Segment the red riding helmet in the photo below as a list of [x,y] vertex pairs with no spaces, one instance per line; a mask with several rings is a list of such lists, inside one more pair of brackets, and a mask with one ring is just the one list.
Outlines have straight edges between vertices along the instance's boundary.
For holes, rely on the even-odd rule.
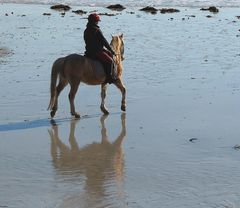
[[93,13],[88,16],[88,21],[91,22],[97,22],[101,21],[100,18],[100,17],[97,13]]

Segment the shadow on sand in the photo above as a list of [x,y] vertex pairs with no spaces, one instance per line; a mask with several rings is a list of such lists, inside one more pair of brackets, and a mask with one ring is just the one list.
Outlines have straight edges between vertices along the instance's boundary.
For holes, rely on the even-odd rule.
[[46,118],[44,119],[40,119],[29,121],[18,122],[14,123],[4,124],[0,125],[0,132],[3,131],[9,131],[20,130],[36,128],[42,127],[46,127],[51,126],[52,122],[59,125],[60,124],[64,122],[70,121],[72,119],[68,118],[62,119],[51,120]]
[[[59,125],[63,123],[68,122],[72,120],[71,116],[70,118],[48,119],[50,118],[38,119],[19,122],[15,122],[6,124],[0,124],[0,132],[3,131],[7,131],[20,130],[36,128],[43,127],[48,127],[52,125]],[[102,114],[94,114],[92,115],[85,115],[80,118],[81,119],[86,119],[99,117]],[[116,115],[120,113],[112,113],[112,115]]]

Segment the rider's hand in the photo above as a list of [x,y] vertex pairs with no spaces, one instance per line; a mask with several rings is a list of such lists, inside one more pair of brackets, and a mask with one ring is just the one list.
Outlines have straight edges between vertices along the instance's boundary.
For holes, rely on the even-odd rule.
[[111,52],[113,56],[116,56],[116,53],[112,50]]

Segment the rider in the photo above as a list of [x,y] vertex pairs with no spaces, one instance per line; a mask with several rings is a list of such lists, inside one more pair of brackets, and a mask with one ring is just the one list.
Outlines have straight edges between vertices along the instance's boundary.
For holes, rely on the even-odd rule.
[[100,17],[97,13],[93,13],[88,16],[88,22],[86,28],[84,32],[84,38],[86,46],[86,50],[85,55],[91,58],[99,60],[103,65],[106,73],[106,82],[111,84],[112,83],[116,80],[115,75],[112,71],[112,67],[116,66],[114,65],[113,55],[117,55],[115,53],[104,36],[98,25],[99,20],[100,22]]

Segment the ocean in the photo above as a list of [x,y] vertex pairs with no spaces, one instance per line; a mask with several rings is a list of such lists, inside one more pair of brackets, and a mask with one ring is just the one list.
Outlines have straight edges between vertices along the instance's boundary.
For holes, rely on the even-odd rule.
[[138,6],[159,6],[164,7],[169,6],[174,7],[172,6],[183,7],[199,7],[208,6],[229,7],[240,7],[240,1],[238,0],[185,0],[120,0],[122,1],[116,0],[93,0],[95,1],[89,0],[0,0],[0,3],[20,3],[41,4],[54,4],[59,3],[73,5],[94,6],[105,6],[107,5],[120,3],[125,6],[135,7]]

